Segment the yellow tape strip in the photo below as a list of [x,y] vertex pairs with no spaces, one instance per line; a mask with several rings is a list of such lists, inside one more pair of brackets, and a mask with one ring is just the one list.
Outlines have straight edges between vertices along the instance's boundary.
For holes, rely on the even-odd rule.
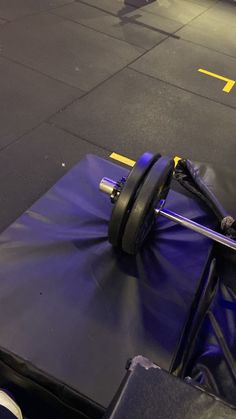
[[[109,157],[115,160],[127,165],[131,167],[133,167],[135,163],[135,161],[119,154],[113,152]],[[179,160],[181,160],[181,158],[177,156],[174,157],[175,166],[175,168]]]
[[135,161],[128,158],[119,154],[113,152],[109,157],[122,163],[132,167],[135,165]]
[[219,75],[208,71],[203,69],[198,69],[198,71],[209,76],[213,77],[226,82],[226,83],[223,89],[221,89],[225,92],[229,93],[232,89],[234,86],[236,81]]

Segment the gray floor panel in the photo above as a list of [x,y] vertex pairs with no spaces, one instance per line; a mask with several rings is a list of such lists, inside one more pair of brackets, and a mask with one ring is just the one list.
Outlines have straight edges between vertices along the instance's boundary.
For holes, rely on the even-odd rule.
[[185,0],[187,1],[199,4],[200,5],[206,7],[210,7],[217,3],[220,0]]
[[[189,22],[196,17],[205,11],[209,6],[205,5],[200,5],[196,3],[190,2],[183,0],[166,0],[162,1],[158,0],[157,1],[151,2],[142,7],[147,12],[153,13],[162,16],[167,17],[183,24],[185,24]],[[136,4],[137,0],[128,0],[128,4],[132,5]]]
[[131,70],[126,69],[117,75],[82,99],[72,105],[52,119],[57,124],[101,146],[107,147],[117,152],[126,154],[130,157],[136,158],[139,154],[146,150],[159,151],[164,154],[178,155],[192,159],[218,163],[234,167],[236,154],[234,146],[236,126],[235,110],[187,92]]
[[235,17],[236,9],[236,1],[234,0],[225,0],[221,1],[217,1],[215,5],[208,10],[204,15],[205,15],[210,19],[215,19],[218,23],[222,23],[224,22],[226,26],[229,25],[235,28],[236,28],[236,21]]
[[167,36],[168,36],[169,30],[177,30],[180,26],[174,22],[161,17],[157,17],[147,13],[140,15],[137,12],[133,12],[128,14],[117,16],[102,11],[96,8],[77,2],[54,10],[53,13],[72,20],[91,28],[107,34],[127,42],[128,43],[139,46],[146,49],[149,49],[157,44]]
[[78,89],[74,89],[50,78],[11,62],[3,58],[0,58],[0,88],[1,94],[0,98],[1,108],[0,139],[0,149],[12,142],[31,129],[38,125],[50,116],[80,96],[82,92]]
[[236,107],[236,86],[228,93],[223,91],[226,82],[201,73],[197,69],[203,69],[213,73],[219,75],[236,80],[236,58],[232,58],[192,43],[186,41],[174,39],[168,39],[160,45],[155,48],[134,63],[131,67],[139,71],[188,90],[228,105]]
[[146,12],[144,7],[136,9],[126,4],[125,5],[123,0],[81,0],[76,3],[90,5],[100,11],[106,12],[113,16],[123,20],[128,27],[128,23],[135,23],[140,26],[142,25],[148,29],[154,29],[167,32],[169,34],[173,33],[181,27],[182,27],[182,24],[172,19],[154,14]]
[[100,10],[106,11],[110,13],[115,14],[123,15],[129,13],[133,11],[136,11],[135,8],[124,3],[124,0],[76,0],[76,2],[80,2],[86,4],[91,5],[95,7]]
[[13,20],[21,17],[27,15],[32,14],[57,7],[64,4],[70,3],[73,0],[0,0],[0,17],[4,18],[8,20]]
[[216,6],[197,18],[189,25],[180,30],[177,34],[182,38],[188,40],[232,56],[236,58],[236,5],[224,4],[224,8],[221,4]]
[[43,194],[62,176],[75,164],[88,153],[92,153],[101,156],[109,155],[109,153],[80,139],[47,124],[43,124],[42,126],[25,136],[18,142],[10,146],[0,153],[0,186],[1,194],[0,217],[0,232],[12,222],[31,205],[37,199]]
[[3,46],[3,53],[8,57],[15,59],[57,79],[86,91],[92,88],[131,62],[140,55],[144,50],[107,36],[80,25],[51,14],[42,14],[37,15],[25,18],[20,21],[6,25],[0,33],[0,41]]
[[115,12],[125,13],[132,4],[136,8],[140,3],[144,4],[141,8],[137,8],[137,12],[143,12],[152,13],[156,15],[165,17],[179,23],[184,24],[188,23],[189,21],[197,16],[204,11],[210,6],[206,5],[208,4],[200,5],[194,2],[190,2],[182,0],[156,1],[152,3],[145,4],[144,5],[145,1],[141,0],[141,2],[137,0],[129,0],[124,4],[124,0],[81,0],[84,2],[114,13]]

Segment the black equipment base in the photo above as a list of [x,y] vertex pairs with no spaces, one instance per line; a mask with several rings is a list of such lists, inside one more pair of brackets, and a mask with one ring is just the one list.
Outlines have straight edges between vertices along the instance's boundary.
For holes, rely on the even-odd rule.
[[206,392],[199,388],[195,387],[190,379],[186,383],[163,370],[141,356],[133,358],[128,371],[104,419],[190,419],[224,419],[234,419],[236,416],[236,409],[224,403],[213,395]]

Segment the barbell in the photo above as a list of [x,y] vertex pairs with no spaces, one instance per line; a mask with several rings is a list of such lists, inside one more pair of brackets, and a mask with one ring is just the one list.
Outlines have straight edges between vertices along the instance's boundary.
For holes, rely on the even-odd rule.
[[126,178],[124,176],[120,181],[115,181],[105,177],[101,181],[99,186],[100,190],[110,196],[111,201],[114,205],[109,223],[108,234],[109,241],[112,245],[121,249],[128,254],[136,254],[142,246],[151,230],[157,216],[162,216],[185,227],[226,246],[236,251],[236,241],[174,212],[164,208],[165,201],[169,190],[174,168],[174,161],[172,158],[146,152],[138,160]]

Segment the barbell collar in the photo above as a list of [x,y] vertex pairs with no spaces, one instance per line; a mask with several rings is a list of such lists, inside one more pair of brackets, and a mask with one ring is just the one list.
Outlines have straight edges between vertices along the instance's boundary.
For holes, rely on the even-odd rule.
[[99,185],[99,190],[103,192],[110,195],[111,196],[113,194],[114,190],[117,190],[117,182],[114,181],[108,178],[104,177],[101,181]]

